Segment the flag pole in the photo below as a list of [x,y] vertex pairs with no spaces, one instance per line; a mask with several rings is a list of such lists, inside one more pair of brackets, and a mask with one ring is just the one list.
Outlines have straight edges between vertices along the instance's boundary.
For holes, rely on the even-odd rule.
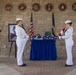
[[55,24],[54,13],[52,11],[52,35],[51,33],[52,37],[56,36],[55,33]]

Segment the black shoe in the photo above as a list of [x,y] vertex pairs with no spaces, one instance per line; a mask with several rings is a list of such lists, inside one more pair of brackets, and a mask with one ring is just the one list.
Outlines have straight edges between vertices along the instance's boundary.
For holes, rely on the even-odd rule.
[[65,67],[70,67],[74,65],[69,65],[65,64]]
[[27,65],[25,64],[21,64],[23,65],[18,65],[19,67],[23,67]]

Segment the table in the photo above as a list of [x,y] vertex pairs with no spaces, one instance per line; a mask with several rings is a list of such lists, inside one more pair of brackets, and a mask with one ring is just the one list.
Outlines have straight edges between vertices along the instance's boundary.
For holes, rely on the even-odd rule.
[[57,58],[56,45],[55,41],[53,40],[32,40],[31,45],[30,58],[30,60],[56,60]]

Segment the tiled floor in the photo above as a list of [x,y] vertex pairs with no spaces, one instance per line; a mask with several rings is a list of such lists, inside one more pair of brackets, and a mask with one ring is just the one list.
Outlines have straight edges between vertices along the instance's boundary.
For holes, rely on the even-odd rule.
[[64,75],[69,72],[76,68],[76,60],[74,57],[74,66],[70,67],[66,67],[64,66],[65,64],[65,57],[61,58],[57,59],[59,60],[53,61],[49,61],[51,60],[45,61],[30,61],[29,59],[25,59],[24,62],[28,65],[25,67],[18,67],[16,63],[16,58],[0,58],[0,63],[3,63],[12,68],[24,75]]
[[2,63],[0,63],[0,75],[24,75],[15,70],[10,67],[9,67],[6,65]]

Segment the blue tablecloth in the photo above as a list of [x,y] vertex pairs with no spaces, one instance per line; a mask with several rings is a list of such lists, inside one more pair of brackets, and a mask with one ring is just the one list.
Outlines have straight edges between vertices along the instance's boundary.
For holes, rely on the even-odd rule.
[[56,60],[57,58],[56,45],[54,40],[32,40],[31,47],[30,56],[30,60]]

